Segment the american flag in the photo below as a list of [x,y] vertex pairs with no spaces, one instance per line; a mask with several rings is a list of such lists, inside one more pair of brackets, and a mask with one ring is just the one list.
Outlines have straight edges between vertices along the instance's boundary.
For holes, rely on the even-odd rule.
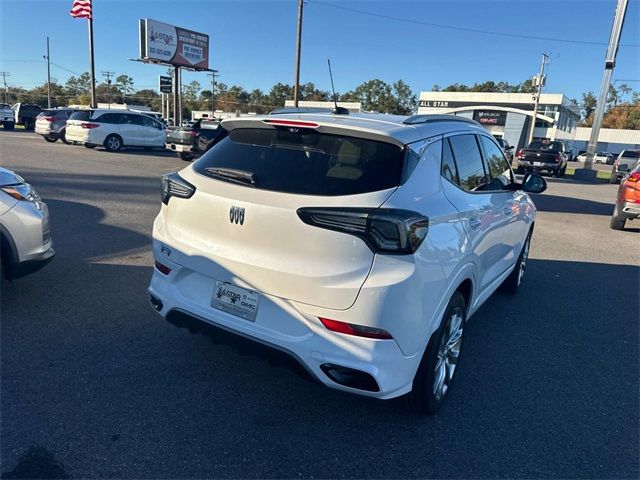
[[92,19],[92,9],[91,0],[74,0],[70,14],[72,17],[81,18],[85,18]]

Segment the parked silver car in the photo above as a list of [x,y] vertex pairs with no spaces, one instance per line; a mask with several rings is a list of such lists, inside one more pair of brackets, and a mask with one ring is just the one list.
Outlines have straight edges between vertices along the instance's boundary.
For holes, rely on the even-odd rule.
[[44,109],[36,118],[35,125],[35,133],[40,135],[48,142],[56,142],[59,138],[63,143],[68,143],[66,140],[66,123],[70,116],[78,110],[67,108]]
[[9,279],[15,279],[36,271],[43,267],[54,257],[55,253],[49,227],[49,215],[48,208],[34,189],[23,178],[11,171],[0,167],[0,276]]

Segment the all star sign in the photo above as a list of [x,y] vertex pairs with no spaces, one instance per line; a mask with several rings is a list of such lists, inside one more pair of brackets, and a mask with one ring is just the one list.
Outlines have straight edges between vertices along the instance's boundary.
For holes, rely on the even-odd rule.
[[204,34],[149,19],[141,19],[139,23],[140,31],[140,57],[145,60],[197,69],[208,69],[209,59],[209,36]]

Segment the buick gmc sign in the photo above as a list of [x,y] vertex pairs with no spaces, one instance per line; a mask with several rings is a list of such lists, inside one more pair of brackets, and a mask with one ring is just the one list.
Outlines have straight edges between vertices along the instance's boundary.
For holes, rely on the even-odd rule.
[[506,118],[507,112],[503,111],[476,110],[473,115],[473,119],[483,125],[489,125],[504,126],[506,122]]

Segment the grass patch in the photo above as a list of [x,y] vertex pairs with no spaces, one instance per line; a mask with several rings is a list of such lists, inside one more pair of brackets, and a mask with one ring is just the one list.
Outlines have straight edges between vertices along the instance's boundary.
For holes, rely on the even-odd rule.
[[[609,171],[602,171],[598,170],[597,173],[597,179],[602,180],[610,180],[611,176],[611,172]],[[567,176],[571,176],[575,173],[575,168],[570,168],[569,166],[566,170],[566,174]]]

